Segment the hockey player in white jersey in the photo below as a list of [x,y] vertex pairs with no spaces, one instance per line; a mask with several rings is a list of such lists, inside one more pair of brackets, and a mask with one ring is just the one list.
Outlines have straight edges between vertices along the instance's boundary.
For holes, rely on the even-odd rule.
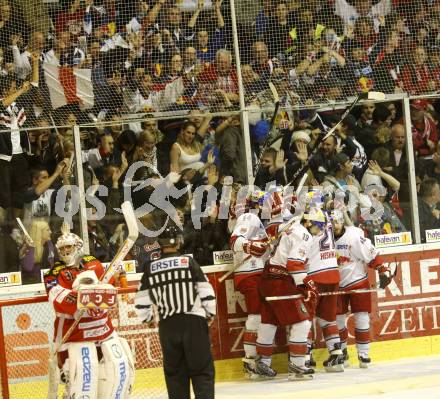
[[[234,282],[236,290],[240,292],[244,297],[248,314],[245,326],[245,330],[243,338],[245,355],[243,361],[244,369],[247,374],[252,374],[252,369],[255,362],[256,354],[256,343],[257,333],[261,320],[260,310],[261,306],[260,296],[258,292],[258,288],[265,261],[267,258],[266,254],[268,246],[268,238],[264,227],[259,217],[260,210],[262,209],[264,202],[268,197],[267,193],[260,191],[255,191],[248,196],[247,204],[248,212],[239,216],[231,236],[230,243],[231,248],[234,252],[234,264],[242,264],[234,272]],[[279,204],[275,202],[273,212],[278,212]]]
[[[339,284],[339,275],[332,224],[326,214],[322,211],[321,226],[321,234],[313,236],[312,247],[309,257],[307,275],[315,284],[319,293],[337,291]],[[327,372],[340,372],[344,371],[343,364],[343,356],[336,319],[337,309],[337,300],[336,296],[327,296],[319,298],[317,302],[313,316],[316,317],[316,321],[322,330],[326,345],[330,355],[328,359],[323,362],[323,366]],[[319,205],[315,204],[310,207],[319,207]],[[311,335],[309,338],[309,346],[311,341]]]
[[[364,231],[354,226],[344,226],[344,217],[342,212],[336,209],[332,213],[332,222],[336,243],[336,247],[340,276],[340,290],[369,289],[368,274],[368,268],[379,271],[380,288],[385,288],[390,282],[392,277],[389,268],[383,264],[383,260],[374,246],[369,239],[364,237]],[[338,295],[338,311],[337,322],[345,361],[348,366],[347,344],[348,334],[346,323],[350,307],[351,311],[354,315],[355,329],[355,338],[360,368],[367,368],[371,361],[369,356],[370,336],[371,292],[342,295]]]
[[271,360],[275,335],[278,326],[284,326],[288,328],[289,363],[288,365],[289,379],[296,380],[313,378],[314,370],[305,366],[305,358],[307,351],[307,338],[311,325],[311,316],[308,310],[308,303],[316,301],[317,291],[312,280],[307,277],[306,266],[308,256],[312,243],[312,235],[321,233],[321,226],[319,221],[322,217],[322,212],[318,209],[314,209],[309,213],[304,214],[301,222],[295,223],[286,231],[281,234],[278,245],[272,252],[273,254],[266,263],[261,280],[260,292],[263,297],[302,294],[303,298],[274,301],[263,301],[261,309],[261,323],[258,330],[257,345],[258,357],[255,370],[258,376],[273,378],[277,372],[271,368]]

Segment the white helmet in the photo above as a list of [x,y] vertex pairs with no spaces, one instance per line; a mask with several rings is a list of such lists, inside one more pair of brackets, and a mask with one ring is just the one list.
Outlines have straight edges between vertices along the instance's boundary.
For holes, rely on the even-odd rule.
[[314,225],[318,226],[321,230],[325,228],[326,222],[326,218],[324,213],[320,208],[316,207],[310,207],[310,209],[304,213],[303,218],[303,219],[311,221],[313,225]]
[[338,209],[335,209],[331,211],[331,217],[332,221],[334,221],[338,223],[344,224],[345,220],[344,215],[342,211]]
[[[82,255],[83,242],[81,238],[75,234],[68,232],[70,233],[65,233],[61,235],[58,239],[56,243],[56,247],[58,251],[60,259],[68,266],[73,266],[78,258]],[[72,250],[68,253],[62,250],[66,246],[72,247]]]

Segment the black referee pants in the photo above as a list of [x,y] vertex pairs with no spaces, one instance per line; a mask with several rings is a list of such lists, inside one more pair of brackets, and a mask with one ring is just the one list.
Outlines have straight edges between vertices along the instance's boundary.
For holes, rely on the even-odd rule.
[[209,328],[205,319],[199,316],[183,314],[177,314],[159,322],[159,334],[163,355],[164,371],[169,399],[190,399],[190,380],[192,383],[195,399],[214,399],[214,381],[215,373],[213,360],[211,352],[209,333]]

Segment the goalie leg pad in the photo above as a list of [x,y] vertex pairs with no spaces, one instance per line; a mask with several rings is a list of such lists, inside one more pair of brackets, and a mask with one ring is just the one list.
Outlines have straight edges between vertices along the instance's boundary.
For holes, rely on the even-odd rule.
[[99,391],[98,399],[128,399],[130,394],[131,385],[134,378],[134,365],[128,345],[125,340],[121,340],[118,336],[113,337],[101,343],[101,348],[103,356],[99,366]]
[[97,398],[98,386],[99,365],[96,347],[93,342],[81,342],[77,343],[68,343],[68,352],[69,356],[68,360],[69,366],[69,394],[71,398],[86,398],[95,399]]

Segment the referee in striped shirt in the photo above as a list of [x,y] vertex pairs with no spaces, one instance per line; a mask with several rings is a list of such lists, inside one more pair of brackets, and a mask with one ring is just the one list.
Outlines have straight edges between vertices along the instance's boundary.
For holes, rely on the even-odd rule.
[[153,305],[157,306],[159,317],[159,336],[163,353],[164,371],[169,399],[190,399],[190,382],[191,380],[196,399],[214,399],[214,379],[215,373],[211,349],[208,326],[212,321],[216,312],[216,303],[214,291],[197,262],[188,256],[180,256],[179,251],[182,240],[181,232],[174,226],[169,226],[159,235],[158,240],[162,250],[162,257],[146,266],[135,301],[136,312],[142,321],[153,327],[155,323],[153,313]]

